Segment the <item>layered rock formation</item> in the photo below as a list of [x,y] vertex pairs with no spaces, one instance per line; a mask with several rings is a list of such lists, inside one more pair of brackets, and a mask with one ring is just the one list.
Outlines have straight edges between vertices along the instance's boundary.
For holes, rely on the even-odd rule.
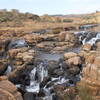
[[11,83],[11,82],[7,80],[7,78],[3,76],[4,77],[0,77],[0,100],[23,100],[21,93],[19,93],[15,85]]
[[[2,100],[22,100],[22,95],[24,100],[64,100],[65,95],[68,94],[70,99],[71,100],[77,100],[79,91],[77,89],[77,82],[79,82],[82,76],[82,81],[86,83],[93,90],[94,96],[95,97],[99,98],[100,90],[100,68],[100,42],[98,42],[99,37],[99,33],[97,32],[81,32],[73,34],[73,33],[68,31],[58,32],[54,34],[50,30],[50,34],[48,31],[46,34],[41,32],[39,34],[38,32],[34,33],[35,32],[29,33],[15,34],[15,33],[10,36],[7,33],[6,35],[10,37],[6,39],[5,40],[2,36],[1,39],[0,44],[0,75],[3,77],[0,77],[0,91],[2,95],[0,98]],[[14,34],[15,36],[16,37],[12,38]],[[79,47],[77,47],[81,45],[83,46]],[[80,48],[82,48],[81,50],[80,52]]]
[[92,50],[91,51],[90,46],[89,47],[87,43],[84,47],[83,45],[83,51],[80,52],[80,54],[84,59],[85,61],[83,69],[83,76],[82,81],[84,81],[83,84],[85,82],[90,88],[93,93],[94,97],[95,95],[95,100],[99,100],[100,98],[100,48],[99,50],[100,46],[100,42],[98,42],[96,46],[97,46],[96,50]]

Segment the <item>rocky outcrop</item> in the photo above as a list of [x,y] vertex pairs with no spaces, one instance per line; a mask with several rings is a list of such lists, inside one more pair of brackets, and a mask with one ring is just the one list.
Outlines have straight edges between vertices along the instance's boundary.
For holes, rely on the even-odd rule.
[[29,73],[31,69],[32,71],[32,67],[27,65],[27,62],[22,65],[20,66],[17,66],[17,68],[7,75],[9,80],[15,84],[19,84],[28,85],[30,84],[30,80]]
[[65,52],[64,57],[66,60],[70,58],[78,56],[77,55],[77,54],[73,52],[68,52],[70,53],[66,53]]
[[74,42],[76,41],[75,35],[72,33],[65,31],[60,33],[59,34],[59,41]]
[[74,75],[78,75],[80,73],[81,69],[82,65],[81,67],[82,64],[80,56],[76,53],[72,52],[67,52],[69,53],[65,53],[64,55],[65,65],[67,66],[64,66],[65,70],[67,69],[68,73],[71,73],[69,74],[73,76]]
[[40,35],[36,34],[26,34],[23,38],[29,43],[27,44],[34,45],[36,45],[34,44],[42,41],[42,37]]
[[[36,51],[32,49],[26,47],[22,47],[24,48],[12,49],[8,51],[9,59],[10,60],[11,60],[14,65],[21,65],[27,62],[30,63],[34,60],[36,53]],[[17,61],[13,63],[13,60]]]
[[84,81],[91,90],[95,99],[95,100],[99,100],[100,98],[99,94],[100,96],[100,51],[99,46],[100,46],[98,41],[97,46],[97,47],[96,51],[90,49],[91,47],[86,46],[84,50],[84,45],[83,47],[83,51],[80,52],[80,57],[81,55],[84,59],[85,60],[83,70],[83,76],[82,81]]
[[[74,50],[70,49],[70,47],[74,47],[76,45],[77,41],[75,34],[72,33],[67,31],[65,31],[58,34],[58,32],[54,34],[52,32],[48,33],[30,33],[24,34],[19,38],[17,37],[9,40],[1,41],[0,50],[1,55],[3,54],[2,58],[0,58],[5,60],[6,61],[0,60],[0,75],[6,75],[6,77],[2,76],[1,78],[0,76],[0,90],[1,94],[5,93],[4,94],[0,99],[3,100],[22,100],[22,98],[20,94],[12,83],[16,84],[16,85],[19,89],[23,95],[24,100],[30,99],[43,98],[47,98],[47,100],[49,100],[52,96],[54,100],[64,100],[64,96],[67,92],[70,95],[72,92],[73,98],[69,97],[73,100],[77,100],[74,87],[72,87],[68,89],[67,87],[72,86],[76,86],[77,80],[79,82],[82,69],[83,69],[83,76],[82,80],[83,80],[89,84],[92,84],[88,86],[91,86],[95,84],[98,89],[96,93],[98,94],[100,93],[99,88],[100,84],[100,43],[96,41],[97,43],[94,48],[92,47],[91,43],[92,36],[96,37],[100,33],[98,33],[87,36],[88,33],[81,34],[83,33],[78,34],[79,36],[83,35],[80,42],[84,42],[84,46],[83,44],[80,54],[73,52]],[[64,53],[64,56],[56,58],[55,54],[54,53],[58,54],[59,53]],[[43,53],[47,54],[40,57]],[[7,71],[8,69],[9,73],[7,74],[6,70]],[[44,56],[49,56],[47,57],[42,57]],[[11,67],[9,71],[9,66]],[[7,92],[9,94],[6,94],[6,90]],[[86,41],[83,39],[87,39]],[[8,89],[11,88],[11,90]],[[6,54],[5,56],[3,55]],[[32,97],[27,97],[30,96]]]
[[[0,80],[0,100],[23,100],[23,99],[21,95],[18,91],[16,87],[16,86],[13,85],[10,81],[6,80],[3,79],[5,78],[2,78],[3,80]],[[1,76],[0,78],[1,79]]]
[[84,45],[83,45],[82,49],[85,51],[90,51],[92,47],[90,44],[86,44]]

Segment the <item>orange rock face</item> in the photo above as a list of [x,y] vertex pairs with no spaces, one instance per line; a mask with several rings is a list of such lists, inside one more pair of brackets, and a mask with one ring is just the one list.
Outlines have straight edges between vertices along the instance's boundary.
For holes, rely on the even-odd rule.
[[0,100],[23,100],[22,96],[21,95],[17,90],[17,89],[12,83],[7,80],[4,80],[0,81]]
[[66,53],[65,52],[64,57],[66,60],[70,58],[78,56],[77,55],[77,54],[73,52],[68,52],[70,53]]
[[95,99],[96,100],[100,100],[100,48],[98,43],[97,47],[98,48],[94,51],[91,50],[90,52],[90,48],[92,48],[88,45],[87,45],[83,48],[86,48],[82,50],[85,50],[81,52],[81,54],[85,59],[85,66],[83,68],[83,79],[82,80],[88,85],[91,90],[92,88],[91,92],[92,92]]
[[28,43],[33,44],[31,43],[36,43],[42,40],[42,37],[40,35],[28,34],[29,35],[25,35],[24,38]]
[[80,57],[75,57],[68,59],[68,61],[69,64],[77,65],[81,64],[81,60]]
[[67,33],[65,32],[61,32],[59,35],[59,41],[64,41]]
[[84,47],[82,49],[86,51],[90,51],[92,46],[90,44],[86,44],[82,46]]

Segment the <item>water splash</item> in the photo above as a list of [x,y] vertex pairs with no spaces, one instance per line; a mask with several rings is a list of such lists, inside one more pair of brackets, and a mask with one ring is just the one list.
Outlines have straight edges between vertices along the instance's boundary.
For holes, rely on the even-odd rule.
[[45,65],[42,61],[37,67],[33,68],[33,69],[30,74],[30,80],[31,78],[30,85],[31,86],[27,86],[26,89],[28,92],[34,92],[32,93],[36,92],[34,93],[39,93],[40,89],[40,84],[43,80],[44,78],[48,76],[48,72],[46,64]]
[[83,45],[87,43],[91,45],[93,45],[97,42],[96,41],[100,39],[100,32],[93,32],[83,31],[79,31],[81,32],[76,32],[73,34],[77,35],[77,36],[79,40]]
[[[68,84],[69,86],[74,85],[67,82],[69,82],[69,79],[63,75],[58,76],[58,78],[55,74],[55,76],[51,76],[50,79],[45,81],[45,78],[48,78],[49,74],[48,69],[48,63],[49,65],[48,61],[42,61],[40,62],[31,70],[30,75],[30,84],[29,86],[25,86],[25,90],[28,92],[30,92],[34,94],[37,94],[37,98],[39,98],[38,95],[41,91],[42,89],[42,94],[43,92],[44,96],[40,96],[40,98],[42,98],[44,100],[54,100],[54,98],[56,94],[54,92],[54,87],[58,85],[64,85],[64,86]],[[19,89],[21,85],[18,84],[16,85]],[[63,71],[64,71],[62,67],[62,65],[60,69]],[[41,83],[43,82],[43,84],[41,87]]]
[[12,68],[9,64],[8,67],[5,73],[7,76],[10,72],[11,74]]
[[21,40],[15,40],[11,41],[10,46],[9,44],[9,48],[14,48],[21,47],[28,46],[27,42],[23,39],[19,39]]

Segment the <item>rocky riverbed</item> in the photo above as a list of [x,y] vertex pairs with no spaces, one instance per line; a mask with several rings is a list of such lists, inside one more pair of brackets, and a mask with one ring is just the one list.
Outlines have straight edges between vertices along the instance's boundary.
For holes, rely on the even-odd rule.
[[67,100],[67,99],[64,94],[69,94],[74,96],[69,96],[71,100],[82,100],[78,95],[78,94],[75,88],[77,87],[77,83],[81,81],[83,81],[90,85],[89,86],[94,87],[93,91],[96,91],[94,95],[96,99],[94,100],[99,100],[100,94],[100,68],[100,58],[100,32],[97,32],[89,31],[85,29],[85,31],[76,30],[79,32],[73,31],[66,31],[62,30],[62,32],[54,33],[50,29],[50,32],[46,31],[40,32],[24,33],[19,36],[19,34],[15,33],[11,33],[5,32],[5,36],[4,38],[3,33],[0,37],[0,100]]

